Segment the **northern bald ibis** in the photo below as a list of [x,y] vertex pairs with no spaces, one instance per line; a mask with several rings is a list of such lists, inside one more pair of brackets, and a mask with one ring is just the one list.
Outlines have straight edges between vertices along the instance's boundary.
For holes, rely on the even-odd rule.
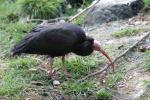
[[[71,52],[81,56],[87,56],[91,54],[94,50],[101,52],[104,56],[106,56],[112,65],[113,71],[114,69],[114,64],[112,64],[112,60],[111,59],[107,54],[101,47],[98,41],[91,37],[87,36],[86,35],[84,30],[80,27],[76,25],[70,23],[62,22],[59,22],[55,23],[49,23],[33,28],[32,31],[27,34],[21,41],[21,42],[14,46],[14,47],[12,50],[13,55],[19,55],[22,53],[32,54],[49,55],[50,58],[53,59],[53,58],[58,56],[62,56],[62,60],[63,64],[62,68],[67,76],[67,73],[66,69],[64,65],[65,57],[65,55]],[[54,60],[50,60],[50,70],[49,72],[51,76],[52,74],[52,67],[53,61]]]

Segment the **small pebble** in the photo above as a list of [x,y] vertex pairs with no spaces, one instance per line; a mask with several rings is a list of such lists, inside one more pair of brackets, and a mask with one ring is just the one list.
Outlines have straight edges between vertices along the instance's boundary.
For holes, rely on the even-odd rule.
[[66,21],[64,20],[60,20],[61,23],[64,23]]
[[132,79],[133,77],[134,76],[129,76],[129,79]]
[[54,80],[53,83],[54,86],[56,86],[60,85],[60,82],[58,80]]

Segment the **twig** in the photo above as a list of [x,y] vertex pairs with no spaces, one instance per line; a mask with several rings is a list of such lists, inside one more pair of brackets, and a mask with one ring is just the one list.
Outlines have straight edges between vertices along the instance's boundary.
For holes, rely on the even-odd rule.
[[[146,32],[146,35],[145,35],[139,40],[129,48],[122,53],[122,54],[115,58],[115,61],[114,59],[112,63],[114,63],[118,61],[118,60],[124,56],[130,51],[134,48],[142,41],[147,38],[150,34],[150,32]],[[110,64],[106,66],[102,69],[96,72],[90,74],[79,80],[79,81],[83,81],[90,77],[94,76],[98,74],[100,74],[106,70],[112,65]]]
[[47,20],[41,19],[29,19],[25,22],[42,22]]
[[49,19],[48,22],[48,23],[55,22],[61,20],[68,20],[72,17],[70,16],[68,17],[62,17],[53,19]]
[[92,4],[83,10],[72,17],[67,21],[70,22],[71,22],[82,14],[97,4],[100,0],[94,0]]
[[72,17],[70,16],[68,17],[61,17],[47,20],[41,19],[31,19],[26,21],[29,22],[35,22],[33,21],[38,22],[44,22],[45,21],[49,23],[55,22],[61,20],[68,20]]

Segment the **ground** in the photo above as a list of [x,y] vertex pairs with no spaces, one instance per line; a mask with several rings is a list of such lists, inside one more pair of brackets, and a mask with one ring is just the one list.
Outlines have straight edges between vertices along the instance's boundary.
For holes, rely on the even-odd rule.
[[[79,57],[72,54],[67,56],[67,60],[66,63],[68,71],[73,75],[72,79],[68,80],[63,75],[61,67],[61,62],[59,58],[57,58],[54,64],[56,67],[58,78],[62,85],[58,86],[53,86],[50,77],[46,73],[35,69],[42,63],[40,62],[45,62],[45,57],[34,55],[24,55],[20,57],[11,57],[8,51],[12,47],[13,41],[12,43],[7,51],[8,54],[4,52],[7,47],[2,43],[0,49],[1,52],[0,55],[2,58],[0,60],[0,99],[7,100],[11,99],[14,100],[51,100],[49,99],[59,100],[63,99],[68,100],[73,99],[71,100],[78,99],[87,99],[91,100],[95,99],[100,100],[111,100],[109,99],[118,100],[150,100],[150,89],[146,82],[150,81],[150,71],[145,68],[145,60],[148,58],[146,53],[140,51],[140,47],[145,45],[149,47],[150,36],[146,40],[141,42],[136,48],[131,51],[127,53],[127,55],[120,59],[115,63],[116,67],[115,69],[115,73],[111,73],[111,68],[109,72],[104,72],[88,79],[83,82],[79,82],[79,80],[89,74],[101,69],[108,62],[96,52],[91,55],[92,56],[86,57]],[[146,14],[143,16],[139,15],[132,18],[128,20],[124,20],[107,23],[106,24],[89,27],[85,27],[86,32],[91,36],[95,38],[101,42],[103,48],[108,52],[110,56],[114,59],[118,56],[137,41],[143,36],[145,32],[150,32],[150,14]],[[7,39],[12,38],[11,36]],[[125,36],[128,34],[130,36]],[[7,37],[7,35],[3,37]],[[9,29],[6,30],[9,31]]]
[[[144,53],[139,51],[139,47],[142,45],[147,44],[150,46],[149,41],[150,43],[150,36],[147,40],[147,42],[145,41],[142,42],[135,50],[131,51],[124,57],[119,61],[118,62],[116,66],[116,70],[120,70],[123,75],[123,79],[118,82],[115,84],[113,100],[149,100],[150,98],[148,95],[150,95],[149,89],[146,85],[145,86],[143,81],[146,80],[150,80],[150,72],[143,69],[144,65],[145,54]],[[146,15],[142,18],[146,21],[141,21],[139,16],[136,16],[128,20],[120,21],[113,22],[90,28],[88,33],[99,40],[103,45],[104,47],[110,45],[110,47],[107,47],[111,50],[112,49],[114,53],[112,54],[113,58],[117,57],[121,53],[136,42],[137,41],[143,36],[144,36],[143,32],[141,32],[138,34],[134,36],[129,36],[114,38],[111,37],[113,32],[120,31],[120,30],[136,28],[137,29],[146,29],[150,30],[150,22],[149,15]],[[146,96],[142,96],[145,95],[146,93]]]

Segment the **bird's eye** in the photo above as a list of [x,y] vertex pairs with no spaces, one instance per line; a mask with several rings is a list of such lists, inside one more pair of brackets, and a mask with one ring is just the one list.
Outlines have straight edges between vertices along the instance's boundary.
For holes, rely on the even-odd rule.
[[84,47],[87,48],[93,45],[92,44],[90,41],[85,41],[84,43]]

